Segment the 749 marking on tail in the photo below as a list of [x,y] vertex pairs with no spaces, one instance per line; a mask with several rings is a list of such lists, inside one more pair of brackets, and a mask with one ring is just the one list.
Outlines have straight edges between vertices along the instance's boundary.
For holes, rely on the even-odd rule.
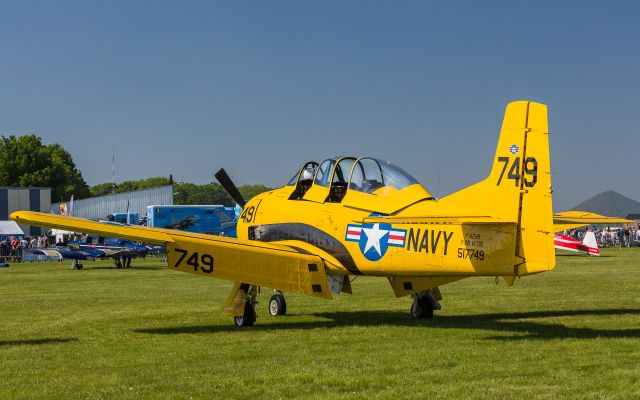
[[[535,157],[526,157],[523,163],[524,182],[526,187],[534,187],[537,182],[538,163]],[[520,185],[520,157],[516,157],[510,167],[507,175],[507,179],[513,180],[516,187]],[[503,167],[496,185],[500,185],[510,160],[510,157],[498,157],[498,162],[503,163]],[[530,180],[526,179],[528,175],[531,179]]]

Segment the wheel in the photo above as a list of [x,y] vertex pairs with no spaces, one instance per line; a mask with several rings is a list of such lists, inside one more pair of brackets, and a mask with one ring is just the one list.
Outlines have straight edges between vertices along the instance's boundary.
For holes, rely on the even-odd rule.
[[434,315],[434,308],[433,304],[428,297],[424,297],[422,300],[424,304],[423,308],[425,311],[425,313],[423,317],[425,319],[433,319]]
[[270,299],[268,308],[269,314],[273,316],[282,315],[286,315],[286,302],[284,296],[280,293],[275,293]]
[[249,327],[253,326],[256,319],[255,311],[253,306],[247,301],[245,304],[243,316],[238,317],[234,317],[234,322],[236,326],[241,327]]
[[410,312],[413,319],[418,320],[423,318],[424,312],[420,299],[416,298],[413,301]]
[[433,305],[429,299],[425,296],[423,296],[414,298],[411,308],[411,314],[412,318],[417,320],[424,319],[432,319],[433,317],[434,309]]

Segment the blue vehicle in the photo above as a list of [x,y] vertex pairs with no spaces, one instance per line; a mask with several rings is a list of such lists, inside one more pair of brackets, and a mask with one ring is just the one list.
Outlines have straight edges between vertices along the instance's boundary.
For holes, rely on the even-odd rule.
[[181,230],[185,231],[232,237],[236,237],[236,233],[237,213],[235,207],[225,207],[221,205],[158,205],[147,207],[147,225],[153,227]]

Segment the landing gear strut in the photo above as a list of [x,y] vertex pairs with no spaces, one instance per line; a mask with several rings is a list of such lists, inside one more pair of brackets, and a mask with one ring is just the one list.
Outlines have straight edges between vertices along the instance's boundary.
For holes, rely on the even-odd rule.
[[257,303],[257,286],[253,285],[243,284],[240,288],[244,290],[246,298],[243,315],[234,317],[234,322],[236,326],[241,327],[249,327],[253,326],[257,317],[255,311],[255,307]]
[[71,269],[74,270],[79,270],[83,269],[83,265],[81,263],[79,259],[73,259],[72,262]]
[[284,295],[280,291],[276,291],[276,293],[270,298],[268,310],[270,315],[274,316],[281,315],[286,315],[286,303]]
[[[433,319],[434,315],[434,310],[440,310],[441,307],[433,292],[430,290],[413,294],[413,302],[411,308],[411,314],[412,318],[417,320],[424,319]],[[437,293],[439,296],[439,291]]]
[[124,256],[114,259],[115,264],[117,269],[122,268],[130,268],[132,257]]

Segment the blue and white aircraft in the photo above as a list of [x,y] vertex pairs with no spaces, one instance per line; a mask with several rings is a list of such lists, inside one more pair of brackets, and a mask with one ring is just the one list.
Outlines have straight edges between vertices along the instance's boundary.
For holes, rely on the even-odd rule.
[[131,266],[131,259],[140,257],[144,258],[149,251],[148,247],[136,242],[123,239],[113,238],[106,238],[98,236],[87,235],[83,240],[73,240],[66,243],[66,246],[59,246],[55,248],[43,249],[33,249],[32,253],[56,257],[60,259],[68,259],[72,260],[72,269],[83,269],[82,261],[87,260],[94,261],[97,259],[105,259],[110,258],[114,260],[116,268],[127,268]]

